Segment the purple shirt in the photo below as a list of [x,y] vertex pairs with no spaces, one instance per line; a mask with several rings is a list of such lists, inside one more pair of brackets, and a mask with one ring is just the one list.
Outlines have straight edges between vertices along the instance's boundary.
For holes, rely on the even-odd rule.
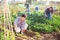
[[17,27],[22,27],[25,23],[26,25],[26,20],[22,22],[21,23],[20,17],[17,17],[15,21],[14,22],[15,25],[17,25]]

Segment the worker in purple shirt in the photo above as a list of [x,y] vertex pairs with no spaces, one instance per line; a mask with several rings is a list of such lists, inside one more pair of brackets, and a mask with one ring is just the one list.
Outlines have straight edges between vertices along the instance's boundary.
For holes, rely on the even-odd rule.
[[25,14],[24,13],[21,17],[17,17],[15,21],[14,22],[15,31],[17,32],[21,32],[23,34],[26,29],[27,31],[28,24],[26,23],[26,19],[27,15]]
[[50,7],[45,10],[46,18],[47,19],[52,19],[53,9],[53,7]]

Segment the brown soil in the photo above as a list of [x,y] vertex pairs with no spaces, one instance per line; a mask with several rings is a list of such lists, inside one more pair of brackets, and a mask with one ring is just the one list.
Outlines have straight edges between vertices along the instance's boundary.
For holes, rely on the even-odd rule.
[[51,33],[46,34],[48,33],[45,34],[41,33],[42,37],[41,36],[41,40],[60,40],[60,34],[59,34],[55,32]]
[[27,39],[22,38],[20,37],[16,37],[16,40],[34,40],[32,39],[37,40],[60,40],[60,34],[56,33],[57,32],[49,33],[40,33],[39,37],[40,36],[42,37],[38,38],[37,38],[34,32],[32,32],[26,31],[25,34],[27,37]]

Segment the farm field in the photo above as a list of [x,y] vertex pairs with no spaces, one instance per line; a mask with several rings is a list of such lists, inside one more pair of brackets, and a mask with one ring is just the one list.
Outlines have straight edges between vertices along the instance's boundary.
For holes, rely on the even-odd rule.
[[[51,4],[49,5],[50,6],[46,5],[41,4],[43,5],[38,4],[40,5],[36,4],[36,5],[29,4],[29,12],[26,11],[28,10],[26,5],[24,4],[16,3],[15,5],[14,3],[10,4],[6,2],[6,3],[4,3],[5,1],[4,0],[2,1],[3,3],[0,4],[1,5],[2,4],[2,6],[0,6],[0,40],[60,40],[60,4],[56,4],[56,5]],[[14,28],[15,26],[14,27],[14,22],[16,18],[22,15],[23,14],[27,14],[26,22],[28,25],[27,31],[26,29],[22,35],[19,31],[19,34],[18,32],[16,33]],[[52,6],[54,10],[53,11],[52,15],[52,19],[46,19],[47,16],[45,15],[45,11],[48,7]],[[36,11],[35,7],[37,7],[38,5],[38,11]],[[54,5],[55,7],[56,8],[53,7]],[[13,0],[13,2],[14,2],[14,1]]]

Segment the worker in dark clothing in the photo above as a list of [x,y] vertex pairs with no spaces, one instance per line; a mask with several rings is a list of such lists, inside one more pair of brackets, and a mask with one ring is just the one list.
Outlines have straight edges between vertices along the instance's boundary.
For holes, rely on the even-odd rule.
[[49,9],[48,7],[45,11],[46,19],[52,19],[53,8],[51,6]]

